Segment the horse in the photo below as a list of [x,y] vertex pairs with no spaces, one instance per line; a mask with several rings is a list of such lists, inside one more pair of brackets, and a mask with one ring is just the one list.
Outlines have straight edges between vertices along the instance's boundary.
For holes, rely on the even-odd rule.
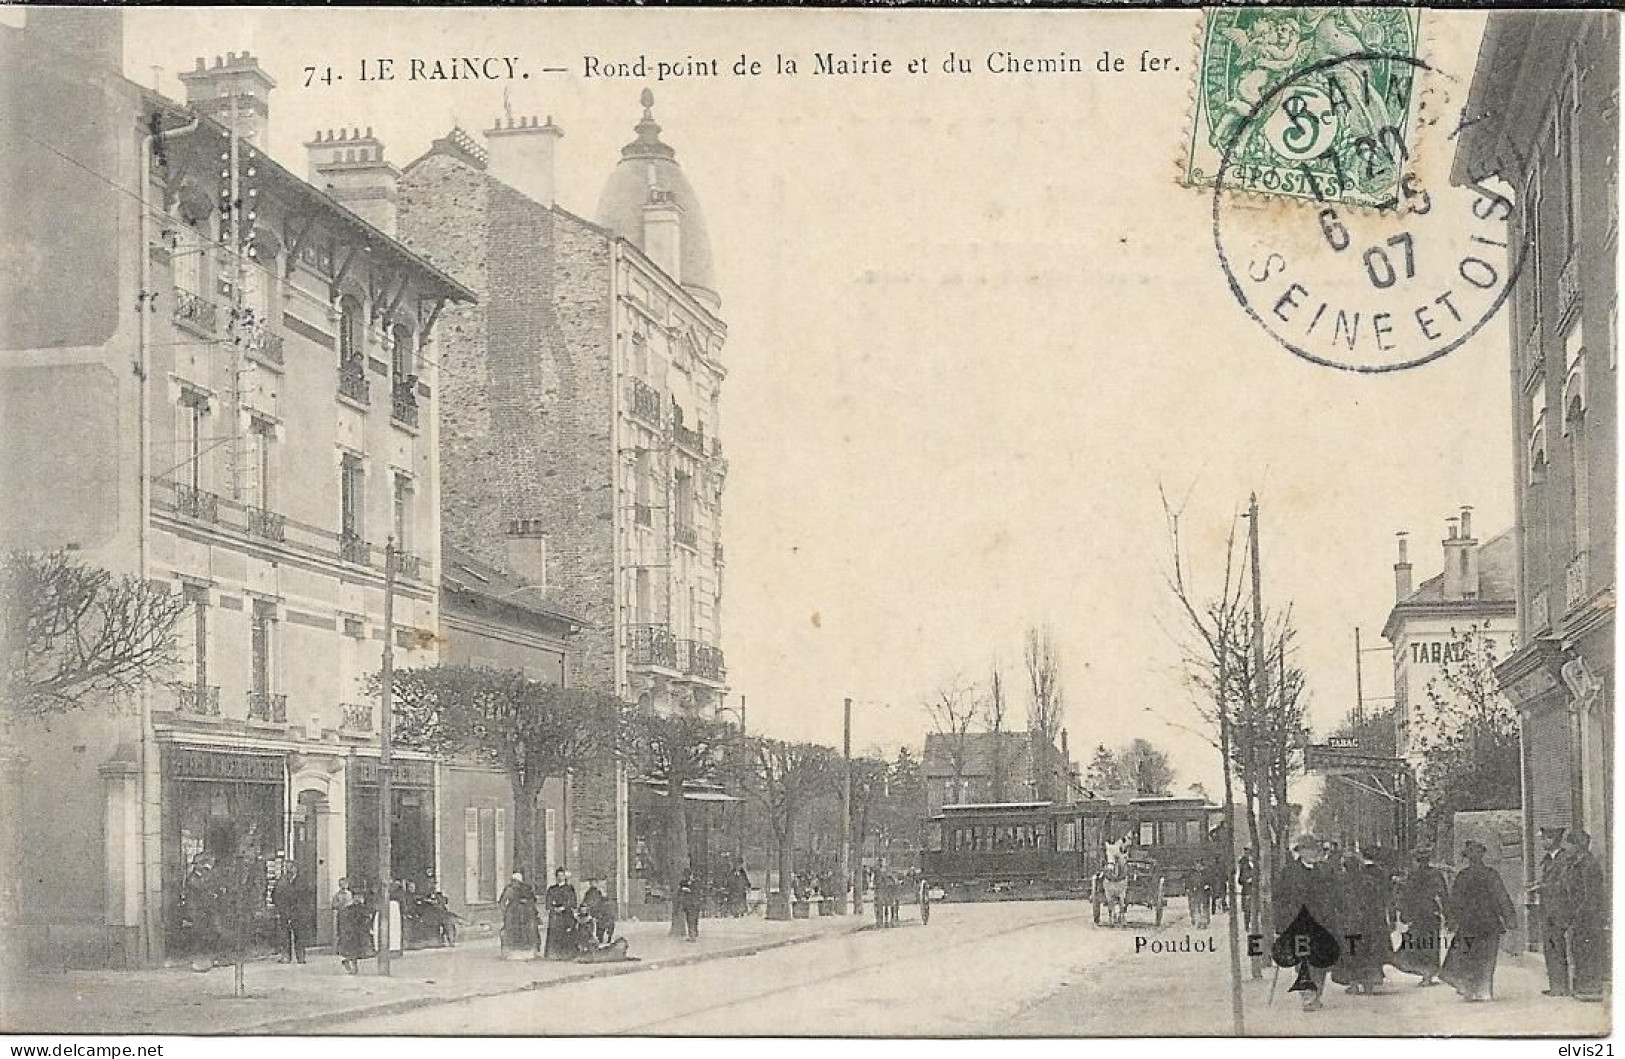
[[1109,912],[1109,921],[1112,926],[1125,925],[1128,901],[1129,867],[1125,840],[1105,843],[1104,863],[1099,876],[1101,890]]

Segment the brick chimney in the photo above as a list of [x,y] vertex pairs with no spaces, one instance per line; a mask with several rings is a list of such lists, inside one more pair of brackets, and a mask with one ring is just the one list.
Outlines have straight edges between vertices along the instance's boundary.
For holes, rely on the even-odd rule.
[[564,134],[561,128],[553,123],[549,115],[544,122],[533,116],[519,118],[517,122],[511,115],[484,133],[488,155],[487,172],[539,203],[551,206],[555,200],[555,155],[557,144]]
[[1396,535],[1398,543],[1398,559],[1394,565],[1395,602],[1403,602],[1413,591],[1412,566],[1408,558],[1408,531],[1399,531]]
[[195,69],[177,75],[185,87],[187,104],[206,116],[229,128],[233,126],[233,108],[236,108],[236,126],[239,136],[249,139],[263,151],[268,150],[269,94],[277,83],[260,68],[258,60],[246,51],[240,53],[228,52],[225,57],[216,56],[213,66],[207,66],[204,57],[197,58]]
[[396,229],[396,203],[400,171],[385,159],[384,146],[368,126],[364,132],[360,129],[318,131],[314,139],[306,143],[309,159],[309,180],[317,187],[326,191],[331,197],[392,237]]
[[1478,597],[1480,588],[1478,542],[1472,535],[1471,508],[1464,506],[1459,517],[1447,519],[1447,538],[1443,541],[1444,549],[1443,589],[1446,599],[1473,599]]

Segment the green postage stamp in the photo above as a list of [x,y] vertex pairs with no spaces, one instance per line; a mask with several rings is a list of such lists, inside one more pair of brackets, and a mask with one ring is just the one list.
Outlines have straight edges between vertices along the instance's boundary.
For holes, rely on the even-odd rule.
[[1415,11],[1392,8],[1228,8],[1210,11],[1205,19],[1184,180],[1188,185],[1382,208],[1394,202],[1408,154],[1413,94],[1424,66],[1418,59],[1418,17]]

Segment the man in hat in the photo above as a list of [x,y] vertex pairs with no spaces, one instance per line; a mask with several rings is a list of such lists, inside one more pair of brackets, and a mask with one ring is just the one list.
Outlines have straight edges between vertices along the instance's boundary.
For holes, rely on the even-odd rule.
[[1602,868],[1591,850],[1591,838],[1584,830],[1570,829],[1564,843],[1567,853],[1567,863],[1561,878],[1569,919],[1568,937],[1573,979],[1573,994],[1577,1000],[1602,1001],[1607,958],[1606,933],[1606,903],[1608,896]]
[[[1311,834],[1302,834],[1292,843],[1292,859],[1275,875],[1273,888],[1275,931],[1286,931],[1302,911],[1329,931],[1335,922],[1331,905],[1333,880],[1321,865],[1327,847],[1318,837]],[[1307,1012],[1322,1008],[1327,970],[1310,963],[1308,973],[1315,989],[1303,993],[1303,1010]]]
[[1399,913],[1406,926],[1397,965],[1403,971],[1420,975],[1419,988],[1435,985],[1440,963],[1444,906],[1449,894],[1448,881],[1443,871],[1431,863],[1431,850],[1424,846],[1414,850],[1414,864],[1403,881],[1399,895]]
[[1571,995],[1568,933],[1572,917],[1562,879],[1571,859],[1564,840],[1565,829],[1559,825],[1540,828],[1544,848],[1540,869],[1540,881],[1535,888],[1539,897],[1545,962],[1549,988],[1543,990],[1544,995],[1558,997]]

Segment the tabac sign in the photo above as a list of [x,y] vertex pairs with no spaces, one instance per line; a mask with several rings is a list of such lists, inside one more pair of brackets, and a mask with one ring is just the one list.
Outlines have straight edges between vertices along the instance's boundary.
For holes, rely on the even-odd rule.
[[1346,737],[1337,737],[1323,744],[1311,744],[1304,749],[1304,766],[1306,771],[1336,774],[1378,772],[1395,772],[1403,767],[1402,761],[1397,758],[1368,753],[1361,750],[1357,741]]

